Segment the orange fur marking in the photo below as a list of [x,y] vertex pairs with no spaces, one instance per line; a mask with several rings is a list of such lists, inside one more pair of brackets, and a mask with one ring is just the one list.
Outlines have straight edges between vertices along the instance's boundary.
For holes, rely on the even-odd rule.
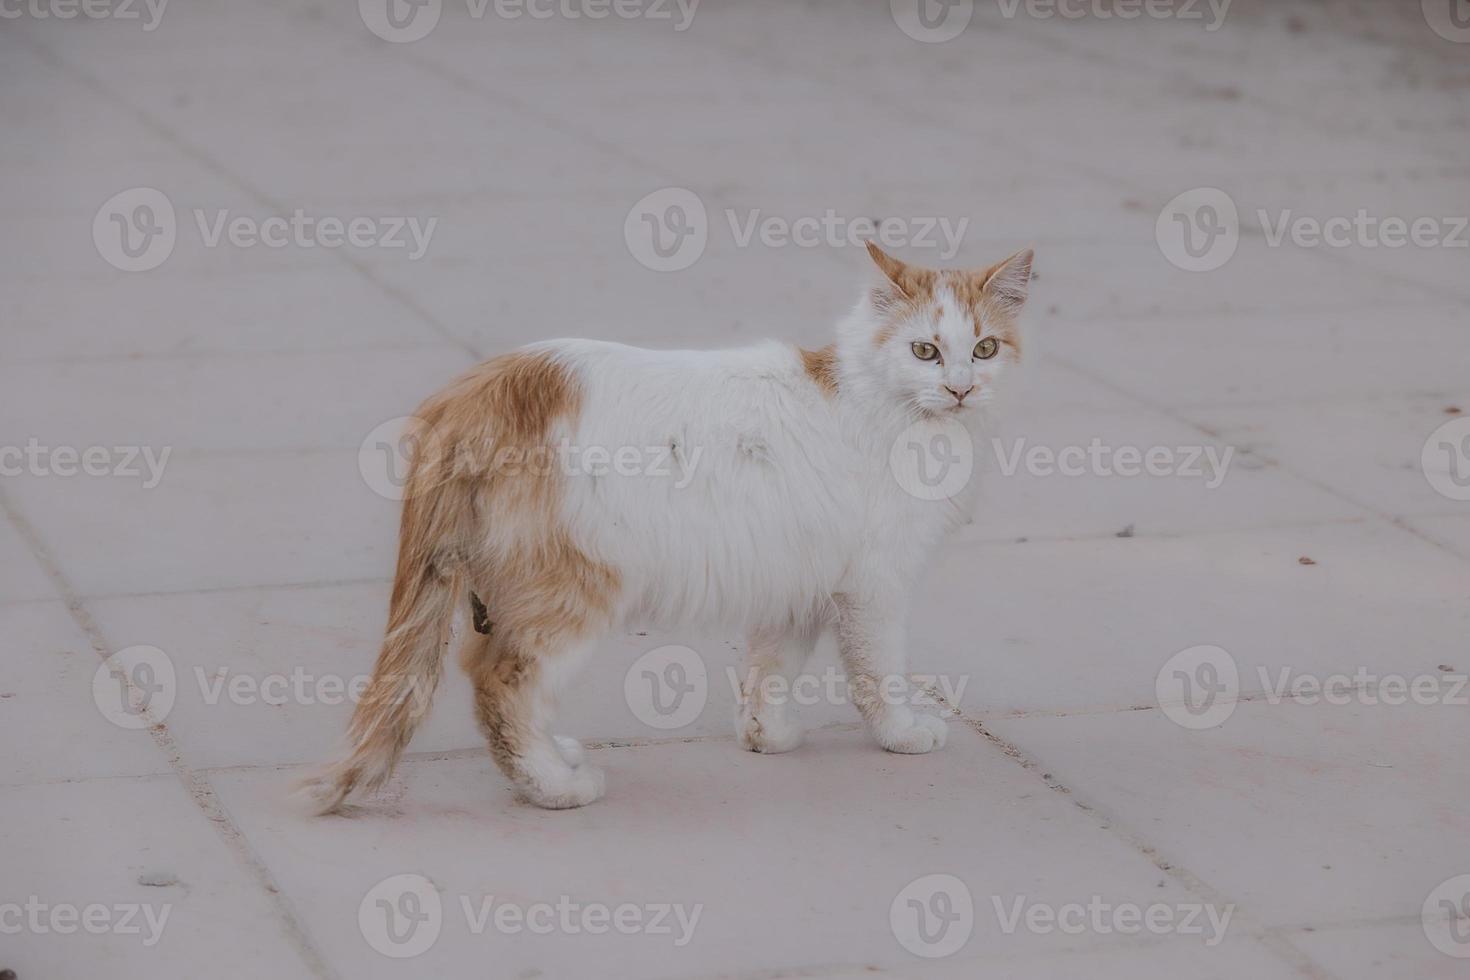
[[817,350],[798,349],[805,372],[827,396],[835,394],[837,387],[836,364],[836,350],[835,345],[830,344]]
[[[876,287],[871,295],[875,308],[886,317],[884,323],[875,336],[875,346],[882,346],[891,339],[900,321],[909,316],[929,310],[935,318],[942,315],[943,307],[935,298],[941,289],[947,289],[972,317],[977,338],[985,327],[1001,342],[1019,351],[1020,344],[1015,315],[1024,297],[1024,286],[1030,276],[1032,254],[1029,248],[983,270],[935,270],[912,266],[887,254],[870,241],[867,245],[869,253],[888,281],[888,288]],[[1005,277],[996,279],[1002,269],[1008,270]]]
[[470,632],[460,660],[475,683],[477,712],[496,761],[516,780],[515,761],[529,736],[539,658],[555,654],[610,612],[620,583],[616,570],[583,554],[559,519],[563,482],[553,449],[556,426],[576,419],[582,395],[574,377],[549,354],[517,352],[483,362],[422,404],[415,417],[421,422],[406,489],[387,633],[370,682],[350,723],[351,755],[307,784],[323,813],[335,808],[355,788],[373,789],[382,786],[425,713],[439,678],[453,615],[472,591],[481,598],[495,627],[494,638]]

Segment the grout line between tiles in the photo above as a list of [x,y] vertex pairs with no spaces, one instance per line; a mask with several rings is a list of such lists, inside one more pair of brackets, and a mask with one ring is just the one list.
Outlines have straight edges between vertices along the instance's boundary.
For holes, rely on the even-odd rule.
[[[1404,517],[1388,513],[1373,505],[1340,490],[1332,484],[1300,471],[1275,455],[1253,449],[1252,454],[1307,484],[1343,502],[1353,505],[1378,520],[1431,545],[1460,560],[1466,560],[1456,549],[1411,525]],[[1053,355],[1057,362],[1096,383],[1103,385],[1118,394],[1216,440],[1225,441],[1221,432],[1212,427],[1199,423],[1152,399],[1125,388],[1106,377],[1058,355]]]
[[[172,776],[176,777],[202,815],[210,824],[229,852],[260,888],[264,900],[273,912],[288,942],[310,972],[323,980],[338,980],[338,976],[319,953],[295,910],[279,888],[273,874],[225,809],[206,775],[190,767],[183,757],[181,746],[166,724],[160,722],[149,726],[148,732],[159,751],[166,757]],[[17,509],[0,486],[0,514],[8,518],[42,567],[77,625],[87,636],[95,652],[104,662],[113,652],[97,623],[75,592],[44,544],[38,532]],[[130,690],[134,690],[131,678],[126,681]]]
[[[1470,296],[1440,286],[1387,271],[1361,265],[1346,256],[1338,256],[1316,249],[1307,251],[1315,260],[1325,262],[1337,269],[1375,277],[1382,281],[1433,292],[1443,303],[1470,303]],[[1149,189],[1130,179],[1071,158],[1047,160],[1052,165],[1110,187],[1138,193]],[[744,46],[708,43],[709,48],[743,59],[748,63],[771,67],[807,81],[830,85],[832,81],[783,60],[759,57]],[[911,100],[895,105],[884,91],[868,90],[867,94],[875,106],[890,111],[890,115],[907,120],[922,119],[936,126],[952,125],[952,120],[937,119]],[[1040,40],[1028,34],[1017,32],[1014,39],[1035,48],[1055,50],[1058,46],[1073,56],[1106,64],[1111,68],[1119,68],[1116,60],[1085,46],[1080,47],[1049,37]],[[1241,234],[1254,236],[1261,233],[1259,225],[1243,220],[1240,225]],[[1280,115],[1283,107],[1260,99],[1251,99],[1258,107]],[[1316,117],[1310,117],[1305,120],[1325,135],[1334,135]],[[1174,71],[1149,69],[1164,81],[1176,81]],[[1295,118],[1301,114],[1286,113],[1288,118]],[[1442,166],[1455,166],[1447,159]],[[825,256],[832,250],[823,250]]]
[[[481,356],[472,346],[461,341],[424,311],[418,309],[410,300],[403,296],[396,296],[390,292],[388,287],[377,281],[372,274],[360,269],[358,271],[364,275],[377,286],[396,300],[413,310],[429,325],[442,332],[458,346],[475,356]],[[76,597],[68,591],[64,593],[67,597],[65,601],[80,625],[89,632],[92,637],[100,655],[106,656],[106,648],[101,636],[85,607],[87,600]],[[966,719],[966,723],[985,738],[998,747],[1014,760],[1023,765],[1023,768],[1034,768],[1034,763],[1029,767],[1024,761],[1026,757],[1022,755],[1018,749],[988,732],[982,726],[981,721]],[[1310,976],[1321,976],[1325,975],[1303,954],[1289,943],[1284,937],[1277,937],[1274,941],[1280,944],[1284,944],[1285,951],[1273,950],[1284,956],[1298,968],[1309,967],[1309,970],[1303,970]],[[1171,868],[1166,864],[1160,864],[1157,856],[1149,846],[1143,841],[1134,837],[1134,835],[1117,830],[1116,821],[1109,820],[1104,826],[1113,833],[1117,833],[1125,837],[1127,841],[1147,856],[1168,873],[1173,873]],[[707,741],[728,740],[730,736],[703,736],[705,737],[682,739],[668,739],[650,740],[640,744],[661,744],[667,742],[692,741],[709,740]],[[455,750],[448,753],[422,753],[422,760],[432,760],[438,758],[457,758],[456,752],[471,753],[479,754],[483,749],[467,750]],[[42,546],[39,538],[30,526],[25,526],[23,532],[30,541],[33,549],[37,551],[39,557],[42,553]],[[44,559],[48,573],[57,582],[58,586],[65,585],[58,568],[50,561],[49,556]],[[1205,884],[1184,869],[1178,869],[1180,880],[1186,882],[1186,887],[1190,887],[1188,882],[1193,882],[1199,886],[1208,888]],[[196,156],[197,159],[213,162],[201,152],[195,153],[190,151],[180,142],[175,140],[176,144],[182,149]],[[202,774],[221,770],[215,770],[207,769],[187,770],[191,775],[197,777]],[[11,513],[18,526],[22,523],[20,517],[9,507],[5,508]],[[321,587],[317,582],[298,586],[302,588]],[[766,973],[758,974],[760,976],[773,976],[786,975],[779,972],[773,973]],[[607,145],[602,147],[617,152],[621,152],[621,148]],[[431,70],[438,69],[437,73],[444,77],[442,66],[435,65]],[[449,76],[459,84],[471,84],[451,75]],[[1273,928],[1265,930],[1266,933],[1275,933],[1283,930]],[[201,591],[231,591],[230,587],[217,590],[198,590]],[[588,743],[592,747],[609,747],[596,743]],[[0,497],[0,506],[4,505],[3,497]],[[214,799],[213,804],[218,808],[218,801]],[[376,582],[387,580],[360,580]],[[270,586],[263,586],[262,588],[281,588]],[[89,77],[88,84],[95,84]],[[179,593],[154,593],[158,594],[181,594]],[[249,857],[254,861],[254,855],[250,853]],[[241,846],[248,847],[248,843],[242,843]],[[239,181],[241,186],[246,186],[243,181]],[[413,758],[416,754],[410,754],[408,758]],[[180,778],[184,778],[184,774],[179,772]],[[818,969],[826,970],[826,967],[818,967]],[[754,978],[757,974],[751,974],[750,977]],[[159,736],[155,732],[155,741]],[[172,744],[172,737],[168,736],[171,744]],[[1194,426],[1204,431],[1203,427]],[[258,588],[256,587],[239,587],[243,588]],[[221,173],[228,174],[221,169]],[[223,815],[226,820],[229,816]],[[1101,818],[1095,815],[1096,820]],[[582,138],[579,134],[573,134]],[[1356,521],[1362,519],[1350,519]],[[164,735],[168,735],[165,729]],[[190,783],[186,781],[186,787]],[[1079,802],[1077,806],[1083,806]],[[163,748],[162,742],[159,747]],[[211,800],[213,798],[211,789]],[[1154,410],[1158,410],[1156,405]],[[181,761],[178,765],[182,766]]]
[[[186,141],[171,127],[147,111],[136,106],[119,95],[116,88],[105,84],[85,69],[61,57],[48,45],[29,37],[30,47],[41,60],[56,70],[74,77],[102,99],[121,108],[168,144],[215,176],[231,184],[263,206],[276,211],[288,210],[272,196],[226,166],[205,150]],[[486,356],[472,344],[457,335],[404,290],[381,279],[371,265],[342,250],[334,250],[332,255],[393,301],[411,313],[451,344],[461,349],[477,362]]]
[[[371,577],[293,582],[266,582],[225,585],[200,588],[164,589],[133,592],[100,592],[78,595],[83,602],[102,602],[123,600],[201,596],[261,591],[286,592],[366,586],[389,587],[393,581],[388,575]],[[1367,525],[1378,519],[1371,516],[1364,516],[1265,524],[1182,532],[1140,531],[1126,540],[1146,542],[1178,541],[1198,537]],[[973,536],[963,535],[965,544],[988,549],[1010,548],[1025,545],[1047,545],[1097,543],[1119,540],[1117,532],[1105,532],[1060,536],[1027,536],[1024,542],[1011,537]],[[0,600],[0,607],[58,601],[42,597],[32,599]],[[1429,515],[1432,519],[1459,515]]]
[[[1274,933],[1247,910],[1243,916],[1238,914],[1242,903],[1230,901],[1226,895],[1198,875],[1182,865],[1168,860],[1144,837],[1113,814],[1086,800],[1069,786],[1054,778],[1044,779],[1041,764],[1017,745],[988,730],[982,722],[961,712],[957,712],[961,721],[1015,763],[1036,776],[1049,789],[1066,795],[1072,804],[1088,816],[1099,828],[1133,849],[1182,887],[1217,906],[1232,905],[1237,909],[1237,921],[1243,920],[1248,934],[1255,936],[1265,948],[1303,976],[1315,980],[1334,980],[1333,976],[1283,935]],[[946,703],[938,692],[930,692],[942,703]]]

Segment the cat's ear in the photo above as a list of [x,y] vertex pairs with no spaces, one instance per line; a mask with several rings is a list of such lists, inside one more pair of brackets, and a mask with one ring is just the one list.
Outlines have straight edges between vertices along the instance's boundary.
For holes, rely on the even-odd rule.
[[1027,298],[1032,270],[1033,250],[1027,247],[994,266],[979,273],[983,294],[991,298],[1009,313],[1018,312]]
[[869,240],[866,244],[869,255],[892,287],[904,298],[915,301],[924,290],[930,274],[928,270],[911,266],[889,255],[880,249],[873,241]]

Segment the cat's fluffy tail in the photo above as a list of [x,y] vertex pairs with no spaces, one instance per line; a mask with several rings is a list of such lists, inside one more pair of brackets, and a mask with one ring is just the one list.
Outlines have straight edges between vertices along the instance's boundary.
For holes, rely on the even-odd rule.
[[300,799],[314,813],[323,814],[335,811],[354,790],[373,791],[386,783],[418,724],[426,717],[441,671],[456,603],[464,599],[464,543],[473,503],[464,480],[435,480],[437,467],[416,462],[407,482],[397,564],[385,638],[370,681],[354,711],[348,733],[348,746],[341,758],[309,774],[296,788]]

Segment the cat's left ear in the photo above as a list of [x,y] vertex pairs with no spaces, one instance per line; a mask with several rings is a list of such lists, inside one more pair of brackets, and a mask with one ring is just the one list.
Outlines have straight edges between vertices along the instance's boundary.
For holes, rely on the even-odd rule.
[[1026,248],[1016,253],[999,264],[979,273],[983,293],[1001,305],[1004,310],[1011,313],[1018,312],[1027,298],[1034,254],[1032,249]]

